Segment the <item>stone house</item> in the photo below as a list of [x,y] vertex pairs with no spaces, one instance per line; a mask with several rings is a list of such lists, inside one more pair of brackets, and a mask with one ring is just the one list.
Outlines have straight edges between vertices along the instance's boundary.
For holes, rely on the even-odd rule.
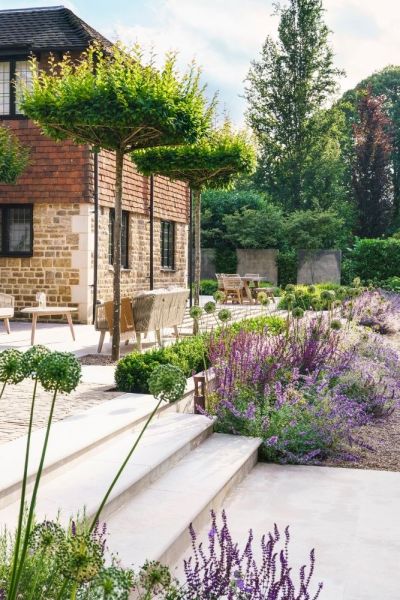
[[[35,125],[18,110],[18,93],[14,84],[18,77],[29,79],[28,57],[32,54],[37,56],[40,64],[46,64],[50,52],[60,57],[66,52],[77,56],[93,41],[111,43],[65,7],[0,10],[0,124],[9,126],[30,149],[30,164],[15,185],[0,184],[0,291],[14,295],[16,302],[16,315],[21,307],[35,305],[36,292],[45,291],[49,305],[78,306],[78,320],[83,323],[92,323],[94,303],[112,298],[113,205],[114,201],[114,157],[112,152],[102,151],[97,157],[88,146],[78,146],[69,142],[57,143],[44,136]],[[122,236],[123,268],[121,274],[122,294],[129,295],[144,290],[175,285],[186,286],[188,278],[188,228],[190,205],[190,195],[186,184],[160,177],[146,178],[137,173],[131,160],[127,156],[124,168],[123,229]]]

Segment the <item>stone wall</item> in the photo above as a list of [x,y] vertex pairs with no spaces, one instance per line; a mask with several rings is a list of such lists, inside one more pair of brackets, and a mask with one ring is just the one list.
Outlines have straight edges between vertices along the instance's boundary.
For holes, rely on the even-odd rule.
[[89,235],[83,224],[88,224],[90,217],[87,205],[58,203],[39,203],[34,205],[33,218],[34,231],[33,248],[33,256],[25,258],[14,258],[0,257],[0,271],[1,291],[15,296],[17,313],[23,307],[36,305],[35,295],[39,291],[45,291],[48,304],[74,306],[78,307],[78,319],[86,322],[92,293],[89,284],[92,280],[90,257],[84,262],[88,254],[85,248],[89,242]]
[[340,284],[341,278],[341,250],[298,250],[298,263],[297,284],[336,283]]
[[258,274],[272,283],[276,285],[278,280],[277,262],[276,261],[278,251],[275,249],[237,249],[237,255],[238,261],[237,272],[243,276],[247,273]]

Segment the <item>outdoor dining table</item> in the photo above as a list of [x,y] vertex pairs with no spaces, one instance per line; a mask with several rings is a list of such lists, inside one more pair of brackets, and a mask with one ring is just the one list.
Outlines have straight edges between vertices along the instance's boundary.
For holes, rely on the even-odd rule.
[[43,307],[36,306],[34,307],[27,307],[22,309],[20,313],[33,315],[32,316],[31,345],[34,346],[37,319],[44,316],[54,316],[61,315],[65,316],[69,325],[73,340],[75,341],[75,335],[73,325],[71,312],[77,312],[77,308],[69,307],[55,307],[47,306]]
[[256,288],[257,286],[258,288],[257,283],[266,282],[268,281],[268,279],[264,277],[260,276],[240,276],[244,286],[243,288],[250,303],[252,304],[257,302],[255,298],[253,298],[250,285],[252,283],[254,283]]

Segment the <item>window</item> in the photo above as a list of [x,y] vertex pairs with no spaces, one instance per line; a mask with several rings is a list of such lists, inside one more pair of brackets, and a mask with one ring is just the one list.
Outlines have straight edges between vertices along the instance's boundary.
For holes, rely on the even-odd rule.
[[33,209],[32,205],[0,205],[0,256],[32,256],[33,252]]
[[0,116],[7,117],[23,116],[20,107],[20,101],[21,95],[19,86],[21,81],[30,86],[32,79],[29,60],[9,59],[0,61]]
[[[128,250],[129,240],[129,213],[126,211],[122,211],[121,236],[121,266],[126,269],[129,268],[129,254]],[[114,229],[115,213],[114,209],[110,209],[109,218],[109,264],[113,266],[114,258],[113,260],[114,252]]]
[[173,270],[174,268],[175,250],[174,252],[175,238],[175,223],[168,221],[161,221],[161,264],[162,268],[169,269]]

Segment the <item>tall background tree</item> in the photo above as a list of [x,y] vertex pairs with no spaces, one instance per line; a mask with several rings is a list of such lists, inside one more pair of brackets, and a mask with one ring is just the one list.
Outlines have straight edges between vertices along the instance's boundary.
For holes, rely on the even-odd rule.
[[35,60],[32,65],[33,83],[32,88],[24,90],[22,106],[24,113],[39,125],[44,133],[57,140],[71,139],[78,144],[86,144],[115,152],[115,177],[114,266],[113,294],[114,298],[112,348],[112,358],[117,361],[120,351],[120,304],[121,234],[124,157],[133,150],[165,145],[173,145],[195,142],[209,130],[215,103],[207,103],[199,78],[199,72],[193,67],[181,77],[177,72],[175,55],[167,55],[164,65],[159,71],[152,62],[145,64],[139,47],[130,50],[117,46],[104,52],[101,47],[96,45],[84,52],[78,62],[72,60],[68,55],[59,63],[52,57],[46,70],[38,70]]
[[384,110],[385,97],[381,96],[373,96],[370,87],[361,98],[358,105],[359,122],[354,125],[354,145],[353,180],[354,195],[358,211],[359,221],[359,233],[366,237],[378,237],[386,232],[393,213],[393,184],[391,168],[391,156],[393,148],[390,130],[390,120]]
[[277,42],[267,36],[260,59],[252,62],[245,93],[248,104],[247,120],[258,138],[260,149],[257,183],[287,210],[311,208],[312,202],[305,189],[308,173],[313,170],[313,159],[319,157],[309,151],[318,139],[323,147],[325,139],[329,139],[335,132],[320,112],[337,88],[337,79],[343,72],[334,67],[332,50],[329,45],[329,31],[324,22],[324,12],[321,0],[290,0],[288,6],[277,5],[277,13],[280,17]]
[[172,179],[180,179],[188,182],[192,192],[194,208],[194,233],[195,241],[194,264],[194,304],[199,305],[201,264],[201,194],[204,189],[219,189],[229,187],[239,175],[251,173],[255,166],[255,153],[253,145],[245,132],[234,133],[228,123],[213,131],[206,137],[196,144],[177,147],[163,147],[133,152],[132,157],[140,172],[146,175],[157,174],[166,176]]

